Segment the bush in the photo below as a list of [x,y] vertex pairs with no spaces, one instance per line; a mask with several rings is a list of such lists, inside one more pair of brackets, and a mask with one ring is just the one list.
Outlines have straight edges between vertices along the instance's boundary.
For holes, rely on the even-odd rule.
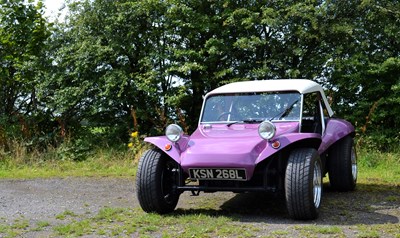
[[357,138],[357,145],[362,148],[369,151],[393,152],[399,152],[400,136],[400,132],[394,133],[390,131],[383,131],[379,132],[376,132],[365,135],[362,135]]

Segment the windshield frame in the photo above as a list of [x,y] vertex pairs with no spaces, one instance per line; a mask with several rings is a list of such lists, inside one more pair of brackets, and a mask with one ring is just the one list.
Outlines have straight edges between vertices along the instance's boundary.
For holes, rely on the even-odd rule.
[[[268,118],[264,118],[260,122],[264,120],[269,120],[273,122],[300,122],[302,114],[303,94],[297,91],[292,90],[288,91],[270,91],[262,92],[230,93],[226,93],[206,95],[204,99],[199,119],[199,125],[204,124],[246,124],[246,120],[251,119],[249,120],[256,119],[261,119],[259,118],[241,118],[244,120],[230,120],[230,118],[226,120],[210,121],[203,121],[207,104],[207,100],[213,97],[220,96],[244,96],[248,95],[271,94],[297,94],[298,96],[296,100],[300,111],[297,119],[280,119],[280,114],[285,112],[289,108],[283,107],[279,114]],[[235,102],[232,99],[230,106],[230,111]],[[291,104],[290,101],[287,106]]]

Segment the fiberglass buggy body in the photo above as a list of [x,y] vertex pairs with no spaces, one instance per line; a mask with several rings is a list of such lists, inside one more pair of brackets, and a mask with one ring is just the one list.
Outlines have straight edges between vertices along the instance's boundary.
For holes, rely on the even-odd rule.
[[317,218],[322,196],[323,178],[328,172],[331,188],[341,191],[354,190],[357,178],[357,164],[353,138],[355,134],[353,126],[347,121],[335,118],[322,88],[319,84],[309,80],[290,79],[236,82],[222,86],[206,94],[200,115],[198,127],[192,135],[184,135],[182,130],[176,123],[166,127],[166,136],[148,137],[144,140],[155,146],[143,154],[139,162],[136,182],[138,199],[143,210],[147,212],[165,213],[172,212],[176,207],[180,194],[185,191],[190,191],[195,195],[199,195],[200,191],[207,192],[227,191],[236,192],[266,192],[284,195],[289,216],[295,219],[313,219]]

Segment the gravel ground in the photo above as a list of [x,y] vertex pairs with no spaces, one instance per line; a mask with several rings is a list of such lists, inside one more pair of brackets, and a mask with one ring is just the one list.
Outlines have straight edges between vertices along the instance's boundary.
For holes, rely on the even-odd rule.
[[[354,230],[356,226],[388,224],[393,224],[400,229],[400,188],[381,185],[360,185],[355,192],[345,193],[331,192],[327,187],[324,194],[322,207],[319,219],[308,222],[300,222],[289,219],[283,202],[261,194],[242,194],[224,193],[202,194],[197,197],[193,197],[187,192],[182,195],[178,207],[178,213],[187,210],[201,213],[205,208],[220,211],[225,215],[233,214],[241,222],[258,227],[261,235],[274,230],[286,230],[289,226],[326,225],[340,226],[347,237],[357,236]],[[25,219],[32,223],[45,220],[55,224],[63,222],[55,218],[58,214],[69,211],[79,215],[90,214],[95,214],[101,209],[105,207],[134,208],[139,206],[134,191],[134,184],[133,179],[125,178],[53,178],[51,179],[17,180],[0,180],[0,223],[9,223],[17,219]],[[47,233],[34,233],[23,236],[45,237]]]
[[13,220],[22,217],[26,219],[33,220],[54,219],[55,216],[67,210],[78,214],[82,214],[88,211],[95,213],[100,209],[106,206],[115,207],[134,207],[137,203],[134,194],[134,184],[132,180],[128,179],[100,178],[67,178],[65,179],[45,179],[23,180],[0,180],[0,216],[9,220]]

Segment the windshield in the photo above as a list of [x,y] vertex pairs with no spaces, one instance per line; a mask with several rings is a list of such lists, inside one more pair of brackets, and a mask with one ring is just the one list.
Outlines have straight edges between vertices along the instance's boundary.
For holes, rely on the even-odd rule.
[[239,122],[271,120],[277,121],[281,120],[290,121],[298,121],[300,118],[300,111],[301,95],[297,92],[264,92],[262,93],[228,94],[214,95],[207,98],[203,109],[203,113],[201,118],[201,122],[214,123]]

